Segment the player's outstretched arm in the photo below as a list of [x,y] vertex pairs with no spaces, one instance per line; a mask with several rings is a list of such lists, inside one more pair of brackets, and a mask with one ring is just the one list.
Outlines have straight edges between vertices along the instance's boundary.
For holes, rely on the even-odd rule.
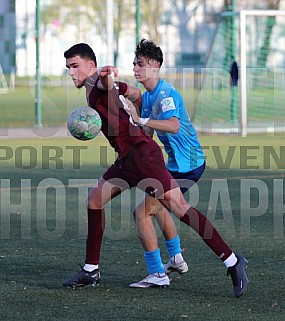
[[142,100],[141,91],[136,87],[132,86],[128,86],[126,93],[124,95],[135,107],[138,115],[139,114],[141,113],[141,108]]
[[98,69],[98,76],[100,77],[100,81],[98,83],[98,88],[104,90],[110,90],[113,88],[114,82],[112,77],[111,76],[113,73],[116,78],[118,75],[118,69],[115,67],[110,65],[106,65]]
[[130,99],[126,98],[125,99],[124,109],[131,115],[133,120],[135,124],[138,124],[140,119],[140,117],[138,113],[138,111],[136,107],[132,102]]
[[135,124],[138,124],[144,126],[150,127],[150,128],[158,130],[172,133],[176,134],[179,131],[180,125],[179,119],[176,117],[170,117],[169,119],[161,120],[156,120],[148,118],[141,118],[138,113],[135,107],[130,100],[126,99],[127,107],[125,108],[132,117]]

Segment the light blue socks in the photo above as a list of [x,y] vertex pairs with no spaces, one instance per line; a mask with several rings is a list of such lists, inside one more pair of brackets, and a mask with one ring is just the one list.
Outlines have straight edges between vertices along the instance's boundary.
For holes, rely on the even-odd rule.
[[144,257],[146,262],[147,268],[150,274],[157,273],[165,273],[164,264],[163,266],[162,260],[160,254],[160,250],[159,248],[151,252],[144,252]]
[[171,258],[178,254],[182,253],[182,252],[180,244],[180,239],[178,235],[176,237],[170,240],[164,240],[168,253],[169,257]]

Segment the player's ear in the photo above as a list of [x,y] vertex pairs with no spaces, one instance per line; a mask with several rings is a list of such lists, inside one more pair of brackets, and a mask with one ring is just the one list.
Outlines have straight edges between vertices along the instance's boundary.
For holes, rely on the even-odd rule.
[[156,68],[160,68],[160,63],[158,61],[154,61],[154,67]]
[[93,60],[89,60],[89,64],[90,68],[95,68],[96,66],[95,62]]

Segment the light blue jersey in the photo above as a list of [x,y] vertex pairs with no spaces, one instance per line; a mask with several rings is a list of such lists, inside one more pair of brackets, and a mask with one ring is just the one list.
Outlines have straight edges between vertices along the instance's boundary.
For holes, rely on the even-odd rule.
[[169,83],[160,79],[155,89],[151,92],[145,91],[142,96],[142,117],[157,120],[165,120],[176,116],[180,122],[180,128],[177,134],[156,130],[158,137],[163,144],[168,157],[166,165],[169,170],[173,172],[185,173],[195,169],[203,165],[205,158],[202,148],[198,140],[196,130],[191,122],[180,93]]

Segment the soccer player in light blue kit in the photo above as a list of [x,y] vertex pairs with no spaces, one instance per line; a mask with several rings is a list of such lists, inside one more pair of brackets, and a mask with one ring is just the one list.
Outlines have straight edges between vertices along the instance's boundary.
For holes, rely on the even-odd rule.
[[[205,167],[205,157],[201,146],[198,140],[196,131],[190,120],[182,98],[180,94],[175,88],[175,87],[164,80],[160,79],[159,80],[154,90],[150,92],[146,91],[142,96],[142,107],[141,117],[146,119],[157,120],[170,120],[173,116],[173,129],[169,128],[169,130],[174,130],[175,133],[157,129],[155,125],[148,121],[147,124],[148,127],[153,126],[160,140],[163,144],[168,157],[167,163],[167,167],[174,177],[177,178],[193,179],[192,174],[193,171],[198,172],[195,177],[199,178]],[[179,130],[175,129],[176,122],[179,122]]]
[[[180,184],[182,193],[184,193],[195,183],[199,180],[205,168],[205,157],[197,136],[196,130],[191,122],[180,93],[176,90],[174,86],[162,79],[159,79],[157,85],[151,92],[147,91],[142,95],[142,108],[141,115],[142,119],[150,119],[156,121],[169,121],[169,124],[163,125],[168,127],[159,130],[161,123],[155,123],[147,122],[147,126],[156,129],[157,136],[163,144],[168,157],[166,164],[169,171],[172,175]],[[166,273],[176,271],[182,274],[187,272],[186,262],[182,259],[179,235],[170,240],[165,239],[165,243],[171,260],[166,265]],[[157,212],[156,217],[160,225],[164,224],[162,214],[160,216]]]
[[[163,60],[163,55],[161,50],[154,42],[143,39],[137,44],[133,66],[134,76],[138,82],[142,83],[146,90],[142,96],[141,117],[137,112],[137,108],[129,100],[125,108],[131,115],[135,124],[146,126],[145,130],[156,130],[158,137],[163,144],[168,157],[166,165],[169,171],[177,181],[184,194],[201,176],[205,168],[205,157],[201,146],[198,140],[196,131],[190,120],[181,95],[172,85],[160,78],[159,73]],[[235,297],[239,297],[243,294],[247,286],[248,280],[245,269],[248,261],[242,256],[236,255],[227,245],[213,226],[211,228],[211,233],[205,233],[207,226],[211,225],[210,221],[201,213],[197,211],[199,216],[190,218],[186,216],[180,218],[180,220],[196,230],[206,243],[225,264],[232,279]],[[180,273],[188,272],[188,267],[182,256],[181,251],[180,241],[175,229],[171,227],[172,221],[163,221],[163,214],[166,209],[162,207],[159,201],[150,195],[146,195],[142,201],[136,208],[134,212],[138,234],[143,235],[146,225],[151,232],[151,216],[155,214],[157,220],[164,233],[166,246],[170,259],[168,263],[164,266],[166,273],[176,271]],[[155,285],[155,273],[160,273],[161,268],[156,264],[159,253],[156,236],[154,228],[147,238],[139,238],[144,249],[149,249],[144,254],[145,259],[150,275],[144,279],[129,286],[133,287],[147,287]],[[175,235],[171,235],[171,231],[175,231]],[[168,231],[167,238],[164,231]]]

